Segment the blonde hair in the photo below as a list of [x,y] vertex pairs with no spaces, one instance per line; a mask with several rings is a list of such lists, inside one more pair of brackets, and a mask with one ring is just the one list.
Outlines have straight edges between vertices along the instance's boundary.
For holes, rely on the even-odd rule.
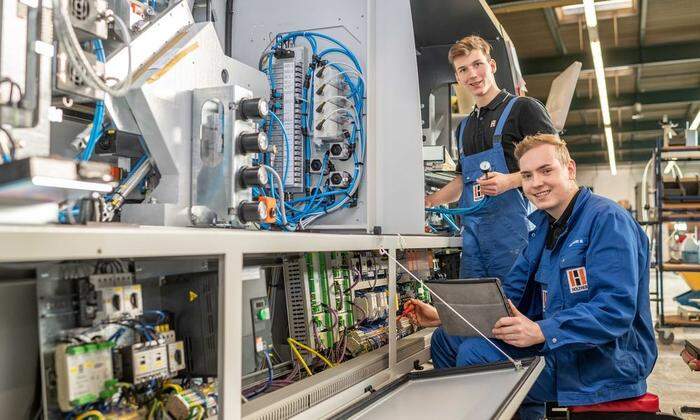
[[538,134],[527,136],[520,142],[516,145],[514,153],[516,158],[518,160],[527,152],[540,145],[551,145],[555,147],[555,154],[557,158],[562,164],[563,167],[566,167],[571,159],[570,154],[566,145],[566,142],[556,135],[550,134]]
[[459,40],[449,49],[448,58],[450,64],[454,65],[454,61],[457,57],[469,55],[473,50],[480,50],[488,59],[492,59],[490,54],[492,47],[487,41],[480,37],[475,35],[470,35]]

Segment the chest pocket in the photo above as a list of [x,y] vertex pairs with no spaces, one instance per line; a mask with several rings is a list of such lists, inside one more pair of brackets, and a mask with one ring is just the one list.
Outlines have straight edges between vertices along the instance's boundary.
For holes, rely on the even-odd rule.
[[585,246],[573,249],[567,249],[559,258],[562,286],[562,294],[567,307],[571,306],[579,302],[588,300],[589,281],[586,269],[586,258],[585,256],[586,250]]

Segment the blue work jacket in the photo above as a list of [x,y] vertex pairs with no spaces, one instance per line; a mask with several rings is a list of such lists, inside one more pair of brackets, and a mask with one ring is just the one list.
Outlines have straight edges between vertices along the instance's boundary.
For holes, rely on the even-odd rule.
[[584,405],[635,397],[646,393],[646,379],[655,364],[657,353],[651,317],[649,290],[649,250],[648,239],[644,232],[625,210],[612,201],[592,193],[584,187],[577,198],[565,228],[551,251],[545,249],[545,241],[549,227],[547,214],[541,210],[530,214],[530,220],[537,226],[530,234],[528,245],[519,256],[504,283],[504,292],[528,318],[537,321],[545,338],[540,350],[553,365],[558,401],[562,405]]

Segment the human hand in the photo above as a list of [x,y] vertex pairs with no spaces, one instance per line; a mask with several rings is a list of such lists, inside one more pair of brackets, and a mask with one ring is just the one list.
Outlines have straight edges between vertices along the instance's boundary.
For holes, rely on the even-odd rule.
[[412,324],[424,327],[433,327],[441,325],[440,319],[436,309],[432,306],[416,299],[409,299],[404,305],[404,313],[409,319]]
[[424,198],[424,207],[426,208],[430,208],[436,206],[437,202],[436,204],[433,199],[432,194],[430,195],[426,195]]
[[496,323],[492,331],[495,337],[503,341],[508,344],[518,347],[527,347],[545,342],[544,336],[540,328],[539,324],[531,320],[518,311],[514,304],[509,300],[508,302],[514,315],[511,317],[502,317]]
[[481,186],[482,193],[489,196],[497,196],[515,187],[516,185],[513,181],[510,174],[505,174],[498,172],[488,172],[487,177],[483,176],[477,179],[477,183]]

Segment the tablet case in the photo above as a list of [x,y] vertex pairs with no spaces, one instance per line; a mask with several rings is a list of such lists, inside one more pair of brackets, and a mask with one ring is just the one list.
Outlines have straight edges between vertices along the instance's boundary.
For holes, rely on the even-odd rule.
[[[445,280],[425,282],[427,286],[442,298],[459,313],[487,337],[493,338],[492,330],[495,324],[501,317],[512,316],[507,300],[503,292],[500,282],[497,278],[477,278],[473,279]],[[448,308],[438,299],[433,296],[432,300],[437,310],[444,329],[450,335],[466,337],[476,337],[480,335]]]

